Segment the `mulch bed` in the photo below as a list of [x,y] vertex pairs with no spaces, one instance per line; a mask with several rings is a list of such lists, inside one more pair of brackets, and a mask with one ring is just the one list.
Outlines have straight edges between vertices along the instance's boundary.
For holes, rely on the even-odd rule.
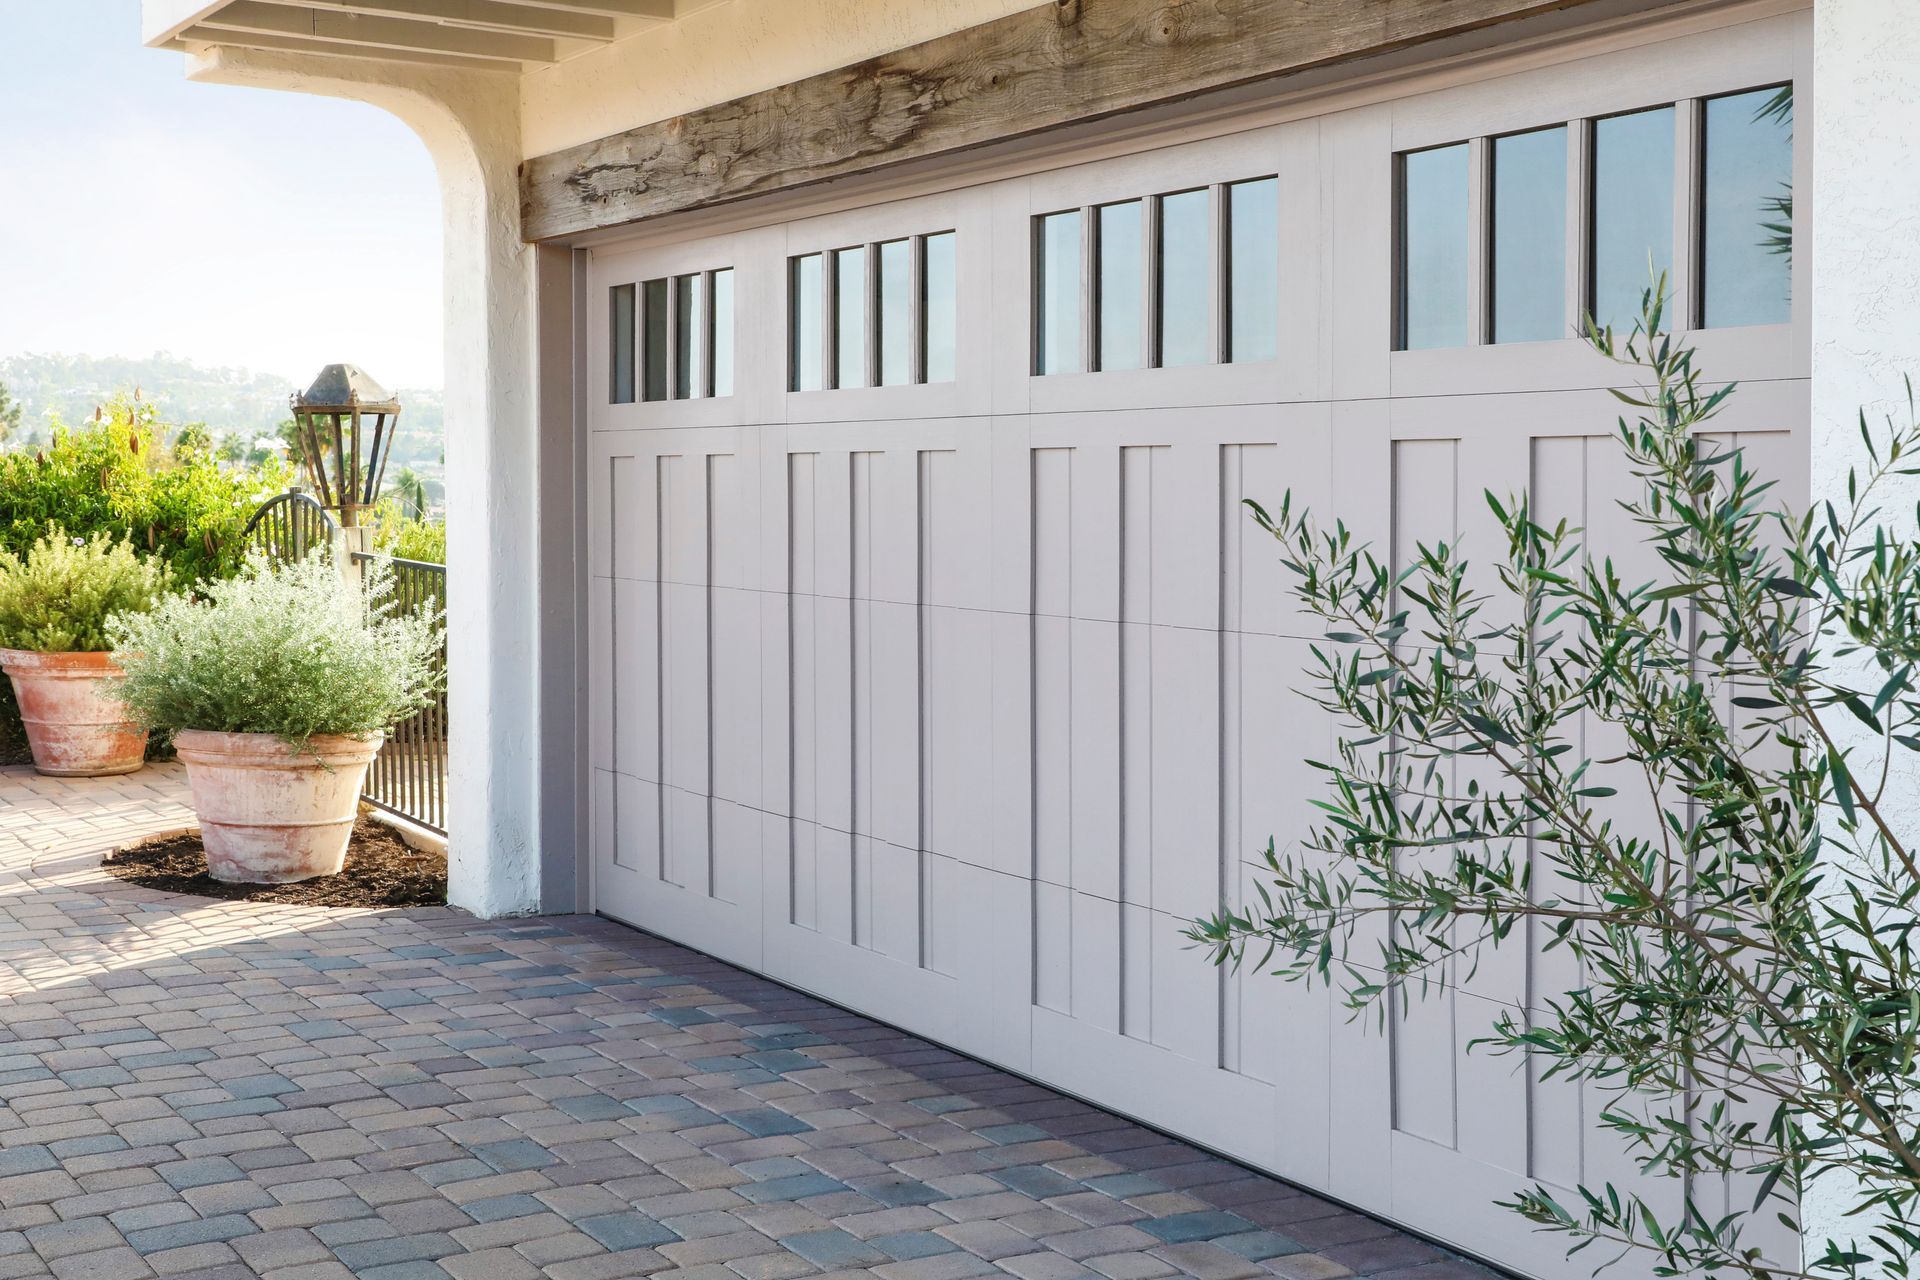
[[202,842],[198,832],[156,838],[133,845],[103,860],[104,869],[119,879],[157,891],[229,900],[335,907],[409,907],[445,904],[447,887],[447,864],[444,855],[412,849],[393,829],[362,814],[355,827],[341,874],[288,884],[239,884],[217,881],[208,876]]

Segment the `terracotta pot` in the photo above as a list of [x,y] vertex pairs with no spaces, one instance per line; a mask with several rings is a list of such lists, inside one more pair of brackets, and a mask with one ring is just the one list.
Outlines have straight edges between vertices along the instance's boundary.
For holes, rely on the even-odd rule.
[[179,759],[184,763],[212,878],[236,883],[287,883],[338,873],[343,865],[365,772],[381,747],[381,735],[364,739],[342,736],[317,736],[297,749],[275,735],[182,730],[173,739]]
[[111,693],[112,685],[122,674],[111,652],[38,652],[0,648],[0,664],[12,682],[37,771],[51,776],[100,776],[133,772],[142,766],[147,739],[144,727],[129,720],[126,710]]

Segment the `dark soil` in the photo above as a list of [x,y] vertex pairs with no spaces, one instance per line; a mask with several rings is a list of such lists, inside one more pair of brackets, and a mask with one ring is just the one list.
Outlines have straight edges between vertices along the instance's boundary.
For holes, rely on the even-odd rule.
[[241,884],[216,881],[208,875],[202,842],[198,832],[153,839],[129,847],[103,860],[104,869],[118,878],[154,890],[220,899],[336,907],[409,907],[445,904],[448,865],[443,855],[413,850],[390,828],[362,814],[354,829],[342,873],[289,884]]

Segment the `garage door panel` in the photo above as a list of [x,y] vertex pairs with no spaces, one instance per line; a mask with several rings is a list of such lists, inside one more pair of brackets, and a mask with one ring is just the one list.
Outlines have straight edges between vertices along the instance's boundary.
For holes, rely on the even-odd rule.
[[777,925],[765,934],[765,962],[787,982],[811,991],[840,992],[842,1001],[878,1018],[951,1042],[980,1034],[985,1021],[981,1004],[967,1000],[962,982],[908,960],[898,959],[871,948],[850,946],[823,932]]
[[922,829],[922,779],[923,707],[921,610],[910,604],[874,602],[855,606],[866,621],[857,659],[866,658],[868,695],[865,701],[868,716],[856,731],[863,744],[861,778],[856,782],[863,797],[861,821],[878,838],[905,848],[919,848]]
[[857,896],[855,838],[846,831],[817,823],[806,824],[813,855],[813,891],[815,902],[814,930],[823,937],[845,944],[854,943]]
[[1069,534],[1065,548],[1069,577],[1069,613],[1077,619],[1116,622],[1120,620],[1123,558],[1118,554],[1123,496],[1120,449],[1102,443],[1061,446],[1069,461],[1065,487],[1050,487],[1045,494],[1035,492],[1035,528],[1064,516]]
[[763,808],[767,803],[762,794],[761,671],[761,593],[737,588],[715,587],[709,600],[712,634],[711,679],[712,794],[738,804]]
[[1122,773],[1123,764],[1122,713],[1123,633],[1119,623],[1075,618],[1069,622],[1069,664],[1066,679],[1070,693],[1069,756],[1035,786],[1065,785],[1070,796],[1071,872],[1070,884],[1078,891],[1117,901],[1122,893],[1123,840]]
[[[924,756],[916,783],[925,807],[924,848],[973,867],[996,868],[993,823],[981,820],[982,797],[993,797],[993,698],[996,655],[993,640],[994,616],[978,610],[927,606],[920,610],[925,680]],[[1006,674],[1018,679],[1018,670]]]
[[1126,972],[1125,931],[1121,904],[1110,898],[1077,891],[1071,893],[1068,948],[1071,983],[1070,1016],[1075,1020],[1116,1035],[1122,1031],[1124,983]]
[[1222,903],[1222,870],[1226,854],[1220,839],[1221,736],[1220,713],[1220,639],[1217,631],[1171,627],[1152,627],[1149,786],[1142,789],[1130,774],[1127,791],[1148,790],[1152,801],[1145,832],[1151,843],[1150,865],[1140,893],[1129,883],[1129,900],[1140,901],[1160,912],[1191,920],[1218,910]]
[[1203,1070],[1221,1068],[1221,1025],[1222,983],[1220,971],[1199,960],[1184,934],[1191,916],[1152,911],[1144,923],[1150,959],[1150,1034],[1145,1038]]
[[766,855],[763,845],[762,814],[757,808],[714,797],[710,811],[710,862],[711,896],[721,901],[742,908],[742,922],[757,924],[762,915],[763,866]]
[[780,919],[785,923],[811,930],[821,929],[819,906],[817,830],[813,823],[797,820],[781,820],[774,818],[781,830],[777,848],[786,854],[785,865],[777,870],[772,878],[785,881],[788,887],[788,911]]
[[632,875],[613,877],[622,882],[635,878],[658,880],[662,875],[664,854],[662,839],[666,803],[661,784],[619,774],[614,774],[612,826],[614,835],[613,866]]
[[[710,618],[711,591],[708,586],[669,581],[659,585],[658,666],[655,676],[664,701],[661,745],[663,780],[692,794],[707,794],[711,784],[711,689]],[[636,666],[636,678],[643,682],[649,672]]]
[[635,778],[658,781],[663,779],[660,665],[660,584],[616,579],[608,584],[613,606],[608,634],[612,720],[607,759],[613,768]]
[[867,843],[872,878],[870,946],[892,959],[917,966],[925,962],[924,927],[926,907],[924,856],[918,848],[875,839]]
[[[606,911],[1053,1084],[1538,1274],[1561,1274],[1563,1241],[1531,1237],[1490,1204],[1534,1178],[1558,1187],[1632,1177],[1632,1163],[1596,1125],[1604,1095],[1468,1046],[1505,1009],[1540,1015],[1545,997],[1580,984],[1579,966],[1535,928],[1527,942],[1442,971],[1445,989],[1353,1017],[1339,992],[1215,966],[1183,936],[1192,917],[1258,905],[1267,841],[1295,853],[1312,828],[1336,725],[1302,698],[1325,627],[1292,599],[1284,548],[1259,529],[1242,500],[1311,510],[1405,569],[1422,543],[1457,542],[1482,570],[1506,552],[1481,493],[1530,489],[1540,516],[1582,525],[1631,581],[1661,567],[1616,501],[1637,487],[1614,441],[1609,369],[1566,343],[1394,352],[1394,149],[1433,132],[1418,110],[1387,100],[1218,138],[1004,179],[974,169],[967,190],[917,195],[701,240],[686,221],[593,255],[595,289],[730,260],[737,274],[735,397],[593,408],[589,462],[589,733],[596,904]],[[1277,174],[1277,359],[1035,376],[1035,332],[1063,333],[1035,309],[1034,217],[1111,201],[1151,200],[1206,185],[1215,214],[1231,206],[1227,183]],[[957,352],[954,383],[786,392],[789,257],[947,230],[957,232]],[[1805,351],[1781,332],[1703,336],[1730,368],[1766,367],[1715,426],[1804,494]],[[1233,331],[1232,264],[1218,219],[1203,249],[1187,231],[1176,260],[1209,265],[1208,338]],[[1097,351],[1098,258],[1086,244],[1077,294],[1082,352]],[[1587,756],[1619,750],[1617,729],[1587,722],[1569,729]],[[1448,792],[1498,779],[1482,762],[1451,762],[1440,773]],[[1654,818],[1645,799],[1619,800],[1606,814],[1627,829]],[[1371,959],[1390,925],[1377,917],[1359,927],[1353,954]],[[1703,1203],[1725,1206],[1748,1189],[1700,1186]],[[1155,333],[1150,266],[1140,331]],[[1497,100],[1492,83],[1458,90]]]
[[1161,1123],[1200,1142],[1241,1153],[1243,1158],[1271,1167],[1275,1158],[1277,1133],[1273,1091],[1262,1084],[1222,1071],[1205,1069],[1147,1040],[1106,1035],[1105,1029],[1078,1017],[1067,1017],[1047,1009],[1035,1009],[1033,1016],[1033,1070],[1044,1079],[1072,1081],[1080,1089],[1123,1111],[1137,1115],[1154,1114]]
[[1035,880],[1031,895],[1033,947],[1033,979],[1030,997],[1033,1004],[1067,1015],[1073,1013],[1072,939],[1073,891],[1061,884]]
[[661,844],[660,878],[667,883],[703,896],[712,896],[711,844],[712,836],[711,798],[703,792],[691,792],[673,784],[659,788],[660,801],[664,811],[660,836]]
[[589,759],[595,769],[614,767],[615,718],[614,644],[616,584],[606,576],[593,576],[588,579],[586,594],[588,634],[587,639],[587,680],[595,695],[587,700],[587,726]]
[[637,455],[614,455],[608,459],[608,471],[605,477],[608,551],[603,573],[635,580],[654,580],[658,575],[658,548],[655,503],[657,496],[657,457],[650,452]]

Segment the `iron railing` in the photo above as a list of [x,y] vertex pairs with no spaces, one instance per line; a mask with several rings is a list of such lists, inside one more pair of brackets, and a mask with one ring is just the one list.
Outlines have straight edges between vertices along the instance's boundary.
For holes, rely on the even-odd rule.
[[339,526],[323,505],[310,494],[295,489],[270,499],[256,511],[246,527],[243,535],[248,544],[261,548],[271,559],[286,561],[303,558],[312,548],[329,546]]
[[[443,687],[429,704],[393,728],[369,770],[361,795],[365,801],[444,835],[446,827],[448,708],[444,682],[446,649],[444,628],[437,658]],[[392,606],[397,613],[436,612],[444,617],[446,605],[446,576],[445,565],[355,552],[352,559],[364,569],[379,562],[392,574]]]
[[[444,836],[446,828],[448,702],[443,688],[430,704],[393,728],[369,770],[361,795],[365,801]],[[342,531],[330,512],[310,494],[295,490],[267,501],[254,515],[245,529],[246,541],[280,562],[302,558],[313,550],[337,543]],[[354,551],[351,561],[364,572],[377,562],[390,568],[393,580],[392,605],[400,614],[432,609],[444,615],[446,602],[446,573],[444,565]],[[444,678],[446,655],[444,628],[437,659]]]

